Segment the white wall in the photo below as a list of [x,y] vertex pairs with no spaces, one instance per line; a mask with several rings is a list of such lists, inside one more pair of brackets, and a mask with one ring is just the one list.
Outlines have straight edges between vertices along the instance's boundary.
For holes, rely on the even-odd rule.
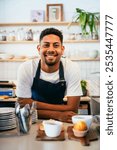
[[75,11],[75,8],[79,7],[80,8],[84,9],[88,11],[100,11],[100,5],[99,0],[58,0],[60,1],[56,0],[0,0],[0,22],[29,22],[30,20],[30,11],[34,9],[37,10],[39,9],[47,11],[46,10],[46,4],[53,3],[62,3],[64,6],[64,17],[65,21],[71,21],[71,17],[72,18]]

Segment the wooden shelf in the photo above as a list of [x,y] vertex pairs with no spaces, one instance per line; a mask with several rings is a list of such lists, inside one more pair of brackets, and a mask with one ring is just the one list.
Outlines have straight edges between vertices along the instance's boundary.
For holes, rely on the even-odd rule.
[[70,59],[73,61],[100,61],[100,58],[75,58],[71,57]]
[[31,44],[38,43],[40,41],[0,41],[0,44]]
[[13,58],[15,59],[0,59],[0,62],[23,62],[29,60],[28,58],[24,59],[17,59]]
[[68,40],[64,41],[64,43],[99,43],[101,41],[97,40]]
[[[32,59],[30,58],[20,59],[16,59],[15,58],[11,59],[0,59],[0,62],[22,62]],[[100,59],[98,58],[90,59],[92,58],[83,58],[77,59],[73,58],[75,59],[71,58],[72,61],[100,61]]]
[[[49,25],[66,25],[64,26],[69,25],[67,26],[71,25],[69,26],[75,25],[79,25],[79,22],[67,22],[61,21],[59,22],[18,22],[14,23],[14,22],[9,23],[11,22],[7,23],[0,23],[1,28],[2,27],[7,26],[37,26],[46,25],[44,26]],[[100,23],[97,23],[98,26]]]
[[[18,23],[0,23],[0,27],[11,26],[39,26],[46,25],[44,26],[48,25],[46,26],[51,25],[66,25],[64,26],[69,25],[70,22],[21,22],[23,23],[19,22],[20,23],[16,22]],[[79,23],[72,23],[72,25],[79,25]]]
[[[40,42],[38,41],[0,41],[0,44],[34,44]],[[65,41],[63,42],[65,43],[99,43],[99,40],[67,40]]]

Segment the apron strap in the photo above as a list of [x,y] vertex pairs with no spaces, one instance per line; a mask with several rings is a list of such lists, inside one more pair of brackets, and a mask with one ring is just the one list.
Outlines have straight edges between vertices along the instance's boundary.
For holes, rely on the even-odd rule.
[[60,82],[65,81],[64,74],[64,70],[62,62],[60,60],[59,72],[59,76]]
[[38,79],[40,78],[40,72],[41,64],[41,60],[39,60],[39,61],[36,73],[35,78]]

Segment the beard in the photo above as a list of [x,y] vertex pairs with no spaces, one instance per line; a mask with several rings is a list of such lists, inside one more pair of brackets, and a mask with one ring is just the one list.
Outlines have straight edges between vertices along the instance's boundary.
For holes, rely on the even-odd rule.
[[47,66],[53,66],[58,62],[52,61],[54,62],[50,62],[45,59],[45,62]]
[[53,66],[59,62],[60,58],[57,52],[55,51],[48,51],[44,54],[45,60],[46,65],[51,66]]

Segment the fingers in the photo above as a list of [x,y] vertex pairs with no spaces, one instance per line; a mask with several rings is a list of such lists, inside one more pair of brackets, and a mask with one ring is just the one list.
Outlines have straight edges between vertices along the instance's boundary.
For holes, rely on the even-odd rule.
[[71,111],[66,111],[68,112],[63,112],[59,118],[59,120],[64,122],[71,123],[72,121],[72,116],[77,114]]
[[22,99],[19,99],[17,100],[20,105],[20,107],[24,107],[26,104],[30,104],[30,102],[26,100]]

